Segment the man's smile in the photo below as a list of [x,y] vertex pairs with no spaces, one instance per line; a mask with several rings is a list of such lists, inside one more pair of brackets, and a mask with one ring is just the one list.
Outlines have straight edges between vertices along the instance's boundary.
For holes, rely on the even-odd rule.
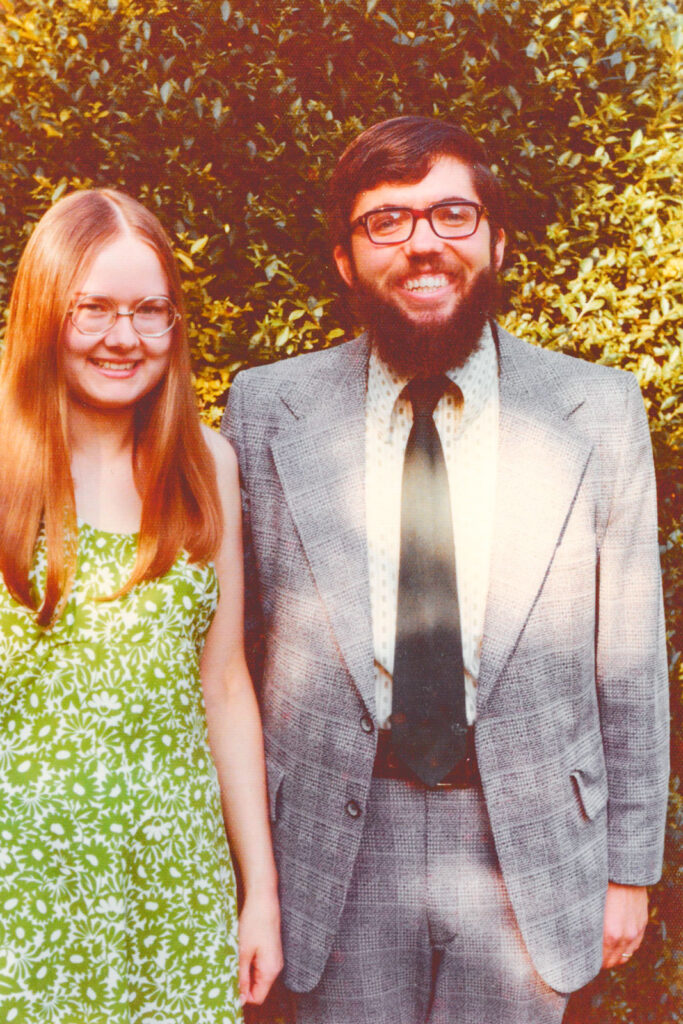
[[440,274],[432,275],[425,274],[413,277],[403,282],[402,287],[408,291],[430,293],[445,287],[449,284],[449,278],[444,274]]
[[446,315],[451,308],[459,304],[466,286],[466,275],[463,268],[453,260],[440,259],[421,266],[416,261],[386,280],[385,297],[401,307],[407,315],[420,313],[438,316]]

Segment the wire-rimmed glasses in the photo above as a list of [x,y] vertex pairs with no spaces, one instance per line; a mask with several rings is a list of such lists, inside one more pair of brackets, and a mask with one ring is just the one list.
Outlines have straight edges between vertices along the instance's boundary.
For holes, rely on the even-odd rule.
[[77,300],[69,310],[68,314],[74,327],[82,334],[94,336],[104,334],[112,328],[120,316],[130,317],[133,329],[142,337],[149,338],[161,337],[173,328],[180,316],[174,304],[166,296],[149,296],[142,299],[129,311],[121,311],[111,297],[99,295],[85,295]]

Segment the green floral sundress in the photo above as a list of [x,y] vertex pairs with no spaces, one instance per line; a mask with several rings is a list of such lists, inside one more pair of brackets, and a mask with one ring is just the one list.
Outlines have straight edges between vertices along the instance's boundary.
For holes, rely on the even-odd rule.
[[[197,661],[217,603],[218,585],[212,566],[191,563],[182,554],[164,577],[139,586],[119,600],[98,602],[95,597],[110,594],[129,576],[136,555],[136,536],[106,533],[83,524],[79,532],[78,568],[71,596],[57,624],[47,631],[36,626],[30,612],[10,597],[0,578],[0,1023],[7,1024],[231,1024],[242,1020],[237,989],[237,932],[234,879],[224,831],[216,773],[209,751]],[[39,579],[44,571],[44,551],[40,545],[35,570]]]

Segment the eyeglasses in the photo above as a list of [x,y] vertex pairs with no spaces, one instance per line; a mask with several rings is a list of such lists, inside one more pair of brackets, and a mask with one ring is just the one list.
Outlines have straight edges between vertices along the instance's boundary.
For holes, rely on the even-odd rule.
[[443,201],[421,209],[394,206],[369,211],[350,223],[350,233],[359,226],[363,226],[371,242],[378,245],[392,245],[404,243],[412,237],[418,220],[424,218],[428,221],[432,230],[438,237],[448,239],[457,239],[469,237],[476,232],[483,215],[487,213],[486,208],[480,204],[470,201]]
[[162,336],[171,330],[181,316],[174,305],[166,296],[149,296],[142,299],[128,312],[120,311],[112,298],[98,295],[86,295],[77,301],[68,313],[74,327],[83,335],[97,335],[104,334],[112,328],[120,316],[130,317],[132,326],[136,333],[145,338],[153,338]]

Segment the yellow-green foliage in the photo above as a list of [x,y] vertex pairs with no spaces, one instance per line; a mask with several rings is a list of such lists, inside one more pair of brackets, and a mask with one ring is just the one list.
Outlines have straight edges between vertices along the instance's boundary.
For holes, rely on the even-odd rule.
[[655,917],[645,951],[622,972],[601,979],[569,1009],[572,1024],[672,1022],[680,1017],[683,871],[683,680],[681,414],[682,153],[681,141],[683,20],[673,0],[617,0],[604,4],[556,0],[104,0],[0,0],[0,301],[6,302],[17,259],[35,220],[52,201],[72,187],[113,184],[135,194],[158,213],[172,235],[185,272],[198,396],[207,420],[217,422],[232,373],[241,366],[332,343],[351,327],[332,272],[321,212],[326,179],[341,148],[365,125],[403,112],[455,118],[485,141],[509,190],[511,244],[505,272],[503,323],[535,343],[634,370],[641,382],[651,420],[658,470],[673,693],[674,769],[665,879],[655,895]]

